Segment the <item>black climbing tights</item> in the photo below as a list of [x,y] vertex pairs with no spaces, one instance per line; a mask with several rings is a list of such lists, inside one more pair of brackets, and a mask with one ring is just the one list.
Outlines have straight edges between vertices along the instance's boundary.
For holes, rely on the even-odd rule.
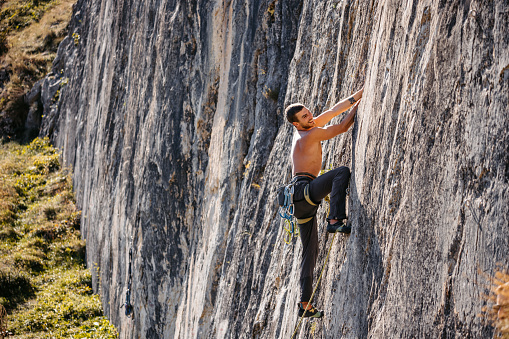
[[346,191],[349,184],[350,174],[349,167],[344,166],[331,170],[318,177],[310,183],[310,197],[315,202],[319,202],[330,193],[330,210],[327,219],[346,219]]
[[[331,170],[313,180],[305,177],[300,177],[295,185],[294,201],[296,218],[307,218],[315,215],[317,210],[317,206],[310,205],[304,198],[304,188],[309,182],[310,188],[310,197],[313,202],[317,203],[330,193],[330,211],[327,219],[336,219],[340,220],[346,218],[346,190],[348,186],[350,177],[350,171],[348,167],[343,166],[332,170]],[[316,217],[314,217],[308,222],[303,224],[299,224],[300,234],[303,247],[301,262],[300,284],[301,288],[301,301],[309,301],[312,293],[313,273],[318,255],[318,246],[317,223]]]

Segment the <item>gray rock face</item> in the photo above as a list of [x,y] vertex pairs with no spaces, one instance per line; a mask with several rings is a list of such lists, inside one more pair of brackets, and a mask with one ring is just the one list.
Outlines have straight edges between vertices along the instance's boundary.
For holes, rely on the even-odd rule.
[[[338,338],[484,338],[493,336],[493,329],[478,315],[487,303],[482,296],[498,263],[509,265],[509,127],[508,110],[509,76],[509,2],[413,1],[215,1],[79,0],[68,37],[61,46],[51,79],[40,84],[45,113],[40,134],[49,135],[63,152],[64,162],[73,167],[77,202],[83,211],[82,232],[87,241],[87,262],[93,270],[95,290],[100,292],[107,315],[117,325],[123,338],[290,338],[297,324],[298,281],[301,241],[285,246],[281,221],[274,202],[276,188],[290,178],[289,147],[293,131],[283,116],[284,106],[299,100],[317,114],[365,84],[365,91],[353,129],[323,144],[324,169],[347,164],[352,170],[348,208],[353,230],[351,236],[336,235],[314,302],[327,312],[323,321],[304,321],[295,337]],[[314,281],[321,271],[332,237],[325,232],[325,202],[319,211],[321,250]],[[126,317],[120,307],[125,301],[131,247],[133,319]]]

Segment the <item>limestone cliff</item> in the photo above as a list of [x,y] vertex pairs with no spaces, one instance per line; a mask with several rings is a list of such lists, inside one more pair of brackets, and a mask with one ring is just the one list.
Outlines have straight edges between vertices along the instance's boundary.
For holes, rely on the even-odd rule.
[[[82,231],[87,241],[87,259],[109,318],[118,326],[122,338],[290,338],[297,323],[298,280],[301,243],[284,246],[281,220],[273,203],[276,187],[290,178],[289,147],[292,130],[283,117],[284,106],[299,100],[317,114],[365,84],[365,91],[353,129],[323,144],[325,168],[347,164],[352,170],[348,208],[353,230],[350,236],[337,235],[315,302],[327,312],[323,321],[305,321],[296,336],[322,338],[491,338],[493,329],[479,317],[487,282],[484,274],[493,274],[497,263],[509,265],[509,127],[508,110],[509,76],[509,3],[505,1],[316,1],[248,0],[244,1],[80,0],[75,7],[69,37],[61,44],[52,74],[39,84],[44,110],[41,134],[49,135],[63,152],[63,161],[74,169],[74,183],[79,206],[83,209]],[[130,247],[132,251],[134,319],[127,318],[120,307],[125,300]],[[316,277],[332,238],[320,227],[321,249]],[[324,207],[318,216],[323,227]]]

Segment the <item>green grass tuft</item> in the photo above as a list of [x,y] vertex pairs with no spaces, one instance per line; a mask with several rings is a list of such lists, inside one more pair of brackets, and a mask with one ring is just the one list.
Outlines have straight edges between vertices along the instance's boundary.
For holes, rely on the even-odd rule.
[[[45,332],[50,332],[57,337],[69,337],[74,334],[79,333],[83,322],[103,320],[102,313],[102,307],[98,296],[92,293],[91,280],[91,275],[89,271],[83,268],[70,270],[64,270],[58,268],[46,274],[44,281],[41,281],[41,289],[37,294],[37,298],[29,307],[17,313],[17,317],[10,324],[9,330],[16,334],[22,333]],[[115,333],[111,327],[110,332]]]

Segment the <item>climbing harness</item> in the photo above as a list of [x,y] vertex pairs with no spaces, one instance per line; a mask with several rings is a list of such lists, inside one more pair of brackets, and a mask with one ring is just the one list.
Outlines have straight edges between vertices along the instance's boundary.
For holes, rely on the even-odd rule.
[[131,294],[132,276],[132,272],[131,268],[132,264],[132,255],[133,251],[132,250],[132,237],[131,239],[131,247],[129,251],[129,256],[128,277],[128,281],[127,286],[126,299],[125,304],[121,305],[124,307],[125,305],[125,315],[130,318],[133,317],[133,306],[131,303]]
[[284,219],[285,225],[283,226],[286,234],[283,238],[286,244],[290,244],[292,242],[294,235],[295,237],[299,236],[299,229],[295,227],[295,224],[293,220],[294,208],[293,198],[294,192],[294,183],[293,180],[290,184],[281,188],[283,191],[284,197],[280,197],[280,202],[279,213],[280,217]]
[[[318,279],[314,289],[310,298],[308,302],[308,305],[312,303],[313,298],[318,287],[320,282],[330,254],[332,246],[333,243],[337,233],[336,234],[335,232],[332,240],[329,246],[328,252],[326,257]],[[306,309],[300,319],[297,325],[291,338],[292,339],[294,338],[301,323],[306,314],[307,310],[307,306]]]
[[[288,185],[279,188],[278,193],[278,199],[280,207],[279,212],[280,217],[284,219],[285,223],[284,229],[286,233],[284,240],[286,244],[290,244],[294,237],[299,237],[299,229],[295,227],[295,223],[293,219],[295,210],[293,198],[294,194],[294,186],[297,181],[296,181],[295,177]],[[311,200],[309,190],[309,183],[304,188],[304,198],[310,205],[315,206],[319,205]],[[304,224],[312,220],[315,217],[313,216],[305,218],[295,218],[298,224]]]
[[304,195],[305,199],[309,204],[313,206],[317,206],[317,204],[312,201],[310,197],[309,188],[309,184],[305,186],[304,191]]

